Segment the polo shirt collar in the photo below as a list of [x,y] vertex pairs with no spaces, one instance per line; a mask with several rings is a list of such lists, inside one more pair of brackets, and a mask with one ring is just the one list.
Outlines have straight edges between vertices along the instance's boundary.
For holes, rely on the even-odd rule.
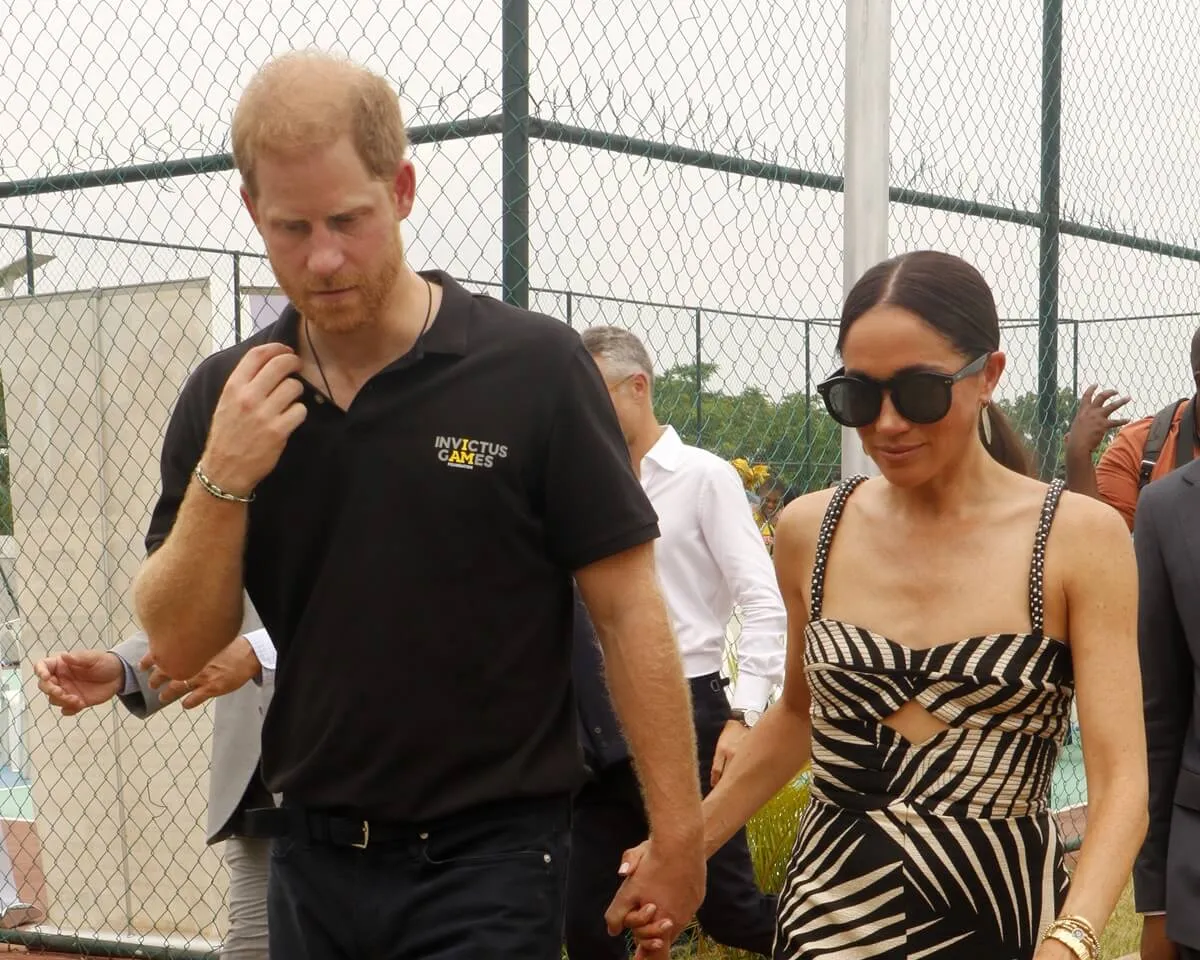
[[[474,304],[473,296],[448,274],[440,270],[418,271],[418,275],[442,286],[442,301],[430,327],[419,341],[420,353],[435,353],[462,356],[469,351],[469,323]],[[267,342],[283,342],[295,349],[299,349],[300,315],[290,301],[269,329]]]
[[662,468],[672,472],[677,469],[680,463],[684,444],[672,426],[668,425],[663,431],[658,440],[645,455],[644,459],[649,460]]
[[471,294],[446,273],[440,270],[418,271],[420,276],[441,286],[443,295],[441,304],[432,324],[422,340],[425,352],[449,354],[460,356],[467,354],[469,345],[468,330],[469,319],[474,306],[474,300]]

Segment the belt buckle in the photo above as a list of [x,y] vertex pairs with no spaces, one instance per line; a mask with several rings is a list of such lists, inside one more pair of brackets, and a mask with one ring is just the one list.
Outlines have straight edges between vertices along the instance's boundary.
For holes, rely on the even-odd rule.
[[362,843],[352,843],[351,846],[357,849],[367,849],[369,842],[369,822],[365,820],[362,823]]

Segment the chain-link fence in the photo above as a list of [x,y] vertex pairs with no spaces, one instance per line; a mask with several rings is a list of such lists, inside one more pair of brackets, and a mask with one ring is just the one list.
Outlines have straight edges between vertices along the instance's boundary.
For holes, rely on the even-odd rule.
[[[14,0],[2,22],[0,186],[0,374],[5,392],[0,487],[6,642],[0,808],[12,883],[0,888],[5,926],[45,920],[38,929],[154,950],[208,950],[224,929],[224,871],[203,838],[211,712],[169,709],[141,723],[113,704],[66,719],[49,710],[31,678],[31,663],[55,650],[110,647],[135,631],[128,592],[156,484],[160,433],[184,376],[204,355],[249,333],[273,310],[274,281],[238,192],[227,149],[232,106],[248,75],[274,51],[311,45],[341,50],[392,78],[402,93],[419,173],[417,210],[403,228],[409,259],[580,326],[621,323],[642,334],[657,359],[661,413],[689,440],[769,468],[798,491],[827,485],[840,472],[841,435],[822,410],[814,385],[830,372],[842,291],[845,4],[750,0],[650,4],[437,0],[405,5],[336,0],[317,5],[193,3]],[[893,0],[890,248],[936,247],[961,254],[982,269],[996,289],[1010,362],[1000,396],[1048,474],[1061,471],[1061,440],[1082,386],[1097,380],[1131,393],[1136,415],[1192,392],[1185,350],[1200,311],[1194,163],[1189,154],[1200,75],[1191,62],[1200,11],[1181,0],[1087,4],[1062,0]],[[1059,769],[1054,806],[1072,809],[1086,800],[1076,737]]]

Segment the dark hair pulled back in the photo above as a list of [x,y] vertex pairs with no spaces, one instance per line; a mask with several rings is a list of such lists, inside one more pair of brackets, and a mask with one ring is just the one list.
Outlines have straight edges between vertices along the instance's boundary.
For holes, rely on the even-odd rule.
[[[961,258],[940,251],[920,250],[901,255],[875,265],[862,276],[847,296],[840,320],[837,349],[840,356],[850,327],[868,310],[881,304],[890,304],[916,314],[939,333],[968,360],[1000,349],[1000,323],[993,293],[981,273]],[[987,414],[990,425],[990,440],[985,433],[981,419],[979,427],[980,439],[993,458],[1010,469],[1031,476],[1031,460],[1027,447],[1008,419],[994,403],[988,403]]]

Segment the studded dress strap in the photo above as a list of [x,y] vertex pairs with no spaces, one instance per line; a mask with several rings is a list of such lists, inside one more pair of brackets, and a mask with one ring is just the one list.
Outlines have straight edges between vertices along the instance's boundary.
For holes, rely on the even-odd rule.
[[1034,635],[1039,638],[1043,635],[1044,621],[1044,573],[1046,545],[1052,522],[1066,484],[1062,479],[1055,479],[1050,484],[1043,505],[1035,538],[1034,548],[1029,578],[1029,594],[1030,616]]
[[861,483],[869,478],[865,475],[854,475],[840,482],[826,509],[819,533],[810,588],[810,619],[815,620],[820,619],[823,602],[824,583],[829,551],[835,531],[849,496]]

